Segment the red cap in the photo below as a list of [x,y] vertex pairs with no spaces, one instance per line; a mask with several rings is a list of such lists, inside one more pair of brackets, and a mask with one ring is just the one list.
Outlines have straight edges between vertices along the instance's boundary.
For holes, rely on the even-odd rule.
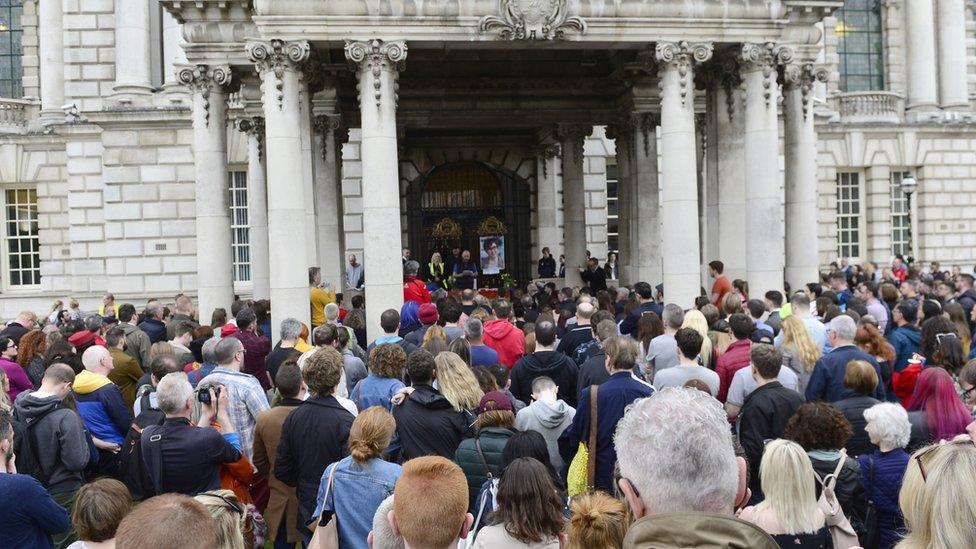
[[420,306],[418,313],[418,317],[421,323],[425,325],[431,325],[437,322],[438,318],[438,312],[436,306],[431,303],[425,303]]
[[86,330],[82,330],[72,335],[68,338],[68,342],[76,349],[85,348],[94,344],[96,339],[96,333]]
[[220,337],[222,338],[226,337],[231,336],[239,332],[238,326],[228,323],[221,327],[220,332]]
[[479,414],[493,410],[500,411],[514,411],[513,405],[510,398],[504,393],[500,391],[490,391],[481,398],[478,411]]

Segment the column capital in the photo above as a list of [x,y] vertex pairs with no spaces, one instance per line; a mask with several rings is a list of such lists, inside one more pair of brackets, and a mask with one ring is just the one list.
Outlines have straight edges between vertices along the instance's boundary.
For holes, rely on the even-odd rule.
[[327,160],[328,156],[327,143],[327,136],[332,133],[336,145],[338,146],[348,140],[348,130],[343,123],[341,115],[337,113],[332,114],[326,114],[316,115],[313,120],[313,127],[314,131],[323,137],[323,145],[321,153],[323,160]]
[[237,118],[234,122],[235,129],[249,136],[257,139],[259,159],[263,158],[264,154],[265,121],[264,117],[256,116],[254,117]]
[[772,97],[772,88],[775,83],[776,68],[791,62],[793,58],[793,49],[787,46],[778,45],[772,42],[765,43],[743,43],[740,52],[740,73],[744,74],[758,71],[762,72],[765,103],[767,108],[771,107]]
[[548,178],[548,161],[561,155],[561,147],[559,143],[541,143],[534,149],[538,157],[542,164],[543,174],[543,178]]
[[210,94],[214,91],[220,91],[227,92],[234,91],[236,80],[233,72],[229,65],[213,65],[200,64],[196,65],[184,65],[176,67],[176,74],[178,82],[188,88],[192,93],[200,95],[203,99],[204,119],[205,125],[209,128],[210,108]]
[[797,62],[795,63],[790,63],[784,66],[782,75],[784,88],[788,90],[797,89],[801,90],[803,114],[805,118],[808,114],[810,99],[809,94],[815,82],[820,82],[827,83],[829,76],[829,70],[824,66],[815,64],[811,62]]
[[766,77],[779,66],[789,63],[793,60],[794,50],[788,46],[778,45],[772,42],[764,43],[743,43],[740,52],[740,71],[747,72],[761,70]]
[[279,109],[283,108],[284,97],[283,80],[286,71],[304,73],[307,64],[312,56],[312,49],[310,44],[307,40],[285,41],[278,38],[265,41],[248,41],[245,46],[245,50],[248,57],[255,65],[258,73],[263,76],[267,73],[273,73],[276,83],[276,95]]
[[567,145],[571,145],[571,151],[573,155],[573,160],[578,164],[582,164],[583,160],[584,144],[585,138],[592,133],[592,126],[577,124],[555,124],[553,134],[562,144],[562,153],[564,157],[567,153]]
[[[658,42],[655,47],[655,58],[667,68],[678,71],[679,92],[683,106],[686,102],[688,90],[689,73],[693,73],[693,66],[708,61],[713,55],[713,44],[705,42],[693,43],[685,41],[677,42]],[[661,85],[664,85],[664,80],[660,79]]]
[[[385,41],[377,39],[366,41],[347,41],[344,48],[346,58],[355,68],[358,72],[369,71],[373,74],[374,99],[377,107],[381,105],[381,82],[379,77],[382,72],[387,71],[392,73],[395,81],[400,71],[404,70],[408,49],[405,41]],[[360,89],[360,95],[364,90]]]
[[727,50],[720,60],[720,83],[725,93],[726,107],[730,123],[734,119],[735,103],[735,90],[739,89],[742,83],[741,72],[741,65],[739,57]]

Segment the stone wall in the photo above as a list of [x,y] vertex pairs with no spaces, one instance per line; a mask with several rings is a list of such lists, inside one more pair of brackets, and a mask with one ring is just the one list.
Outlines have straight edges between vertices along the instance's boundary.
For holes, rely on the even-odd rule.
[[969,266],[976,263],[976,239],[971,238],[975,227],[971,215],[976,199],[976,128],[959,125],[936,125],[890,128],[876,126],[859,128],[830,125],[820,129],[818,148],[821,264],[826,265],[837,258],[836,217],[836,176],[839,171],[859,172],[862,189],[862,244],[866,252],[858,259],[886,263],[891,260],[890,177],[891,172],[910,170],[915,173],[919,187],[912,200],[914,204],[913,228],[916,254],[923,261],[939,261],[944,265],[958,264]]
[[115,76],[115,20],[113,0],[67,0],[63,3],[64,9],[64,73],[66,102],[75,103],[81,111],[96,111],[101,109],[113,91]]

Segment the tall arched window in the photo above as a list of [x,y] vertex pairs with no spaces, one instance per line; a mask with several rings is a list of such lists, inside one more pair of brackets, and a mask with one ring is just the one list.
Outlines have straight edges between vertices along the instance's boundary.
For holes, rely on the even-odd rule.
[[22,0],[0,0],[0,98],[21,98],[23,94],[22,73],[22,27],[21,23],[22,11]]
[[836,33],[838,40],[839,69],[840,77],[840,89],[846,92],[884,90],[884,54],[881,13],[881,0],[845,0],[843,8],[834,14],[837,20]]

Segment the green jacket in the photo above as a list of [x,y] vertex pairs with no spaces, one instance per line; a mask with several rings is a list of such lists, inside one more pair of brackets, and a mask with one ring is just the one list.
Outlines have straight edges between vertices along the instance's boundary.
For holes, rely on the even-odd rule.
[[690,548],[715,549],[779,549],[778,544],[765,532],[755,524],[741,520],[733,516],[701,513],[668,513],[645,517],[633,523],[628,531],[623,544],[623,549],[667,549]]
[[149,356],[151,344],[150,340],[147,334],[139,328],[128,323],[120,323],[119,326],[123,329],[126,340],[126,346],[125,353],[134,358],[139,362],[140,366],[144,372],[148,372],[150,364],[150,358]]
[[[509,438],[516,433],[513,429],[505,428],[488,427],[480,430],[475,437],[462,440],[455,454],[455,460],[465,473],[469,490],[469,512],[474,512],[477,495],[488,476],[485,467],[485,462],[494,478],[498,478],[501,473],[500,469],[502,452]],[[484,460],[479,455],[476,442],[480,442],[480,446]]]

